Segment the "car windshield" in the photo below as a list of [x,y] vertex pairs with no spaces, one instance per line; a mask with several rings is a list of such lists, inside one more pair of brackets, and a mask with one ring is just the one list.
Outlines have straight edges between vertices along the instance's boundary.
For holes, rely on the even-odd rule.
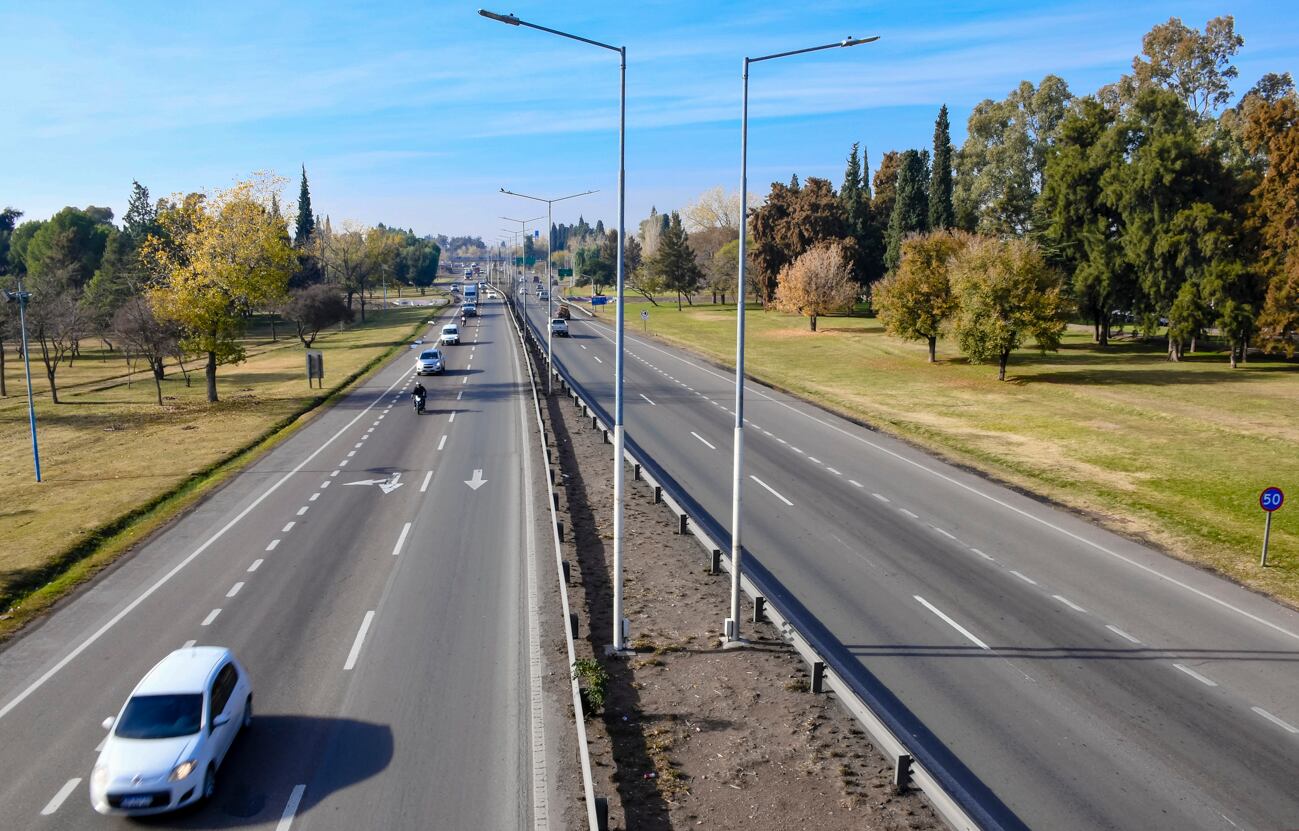
[[457,326],[452,325],[447,326],[443,327],[443,332],[449,334],[454,334],[458,332]]
[[129,739],[162,739],[196,734],[200,729],[203,696],[199,693],[187,694],[141,695],[131,698],[117,724],[115,732],[118,737]]
[[423,352],[420,356],[421,360],[430,360],[439,358],[440,356],[439,352],[435,350],[430,350]]

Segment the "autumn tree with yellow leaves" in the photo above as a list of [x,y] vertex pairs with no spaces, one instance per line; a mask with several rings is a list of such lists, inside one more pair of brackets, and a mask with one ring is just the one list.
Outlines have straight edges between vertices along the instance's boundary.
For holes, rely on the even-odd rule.
[[957,310],[957,301],[951,286],[948,271],[950,260],[974,239],[968,232],[941,230],[909,236],[901,243],[901,261],[898,268],[872,288],[872,304],[889,334],[909,340],[927,340],[930,363],[936,361],[936,344],[950,318]]
[[283,186],[283,180],[267,174],[255,174],[251,179],[211,195],[191,194],[166,204],[158,216],[159,234],[149,236],[141,247],[141,257],[152,273],[153,283],[148,295],[157,317],[177,323],[183,331],[183,348],[206,355],[207,401],[218,402],[216,375],[219,364],[239,363],[245,355],[239,340],[244,333],[249,316],[256,310],[280,302],[285,295],[289,278],[298,263],[288,240],[285,221],[272,206],[273,198]]
[[852,278],[851,267],[841,242],[816,244],[779,272],[775,301],[776,309],[788,313],[808,316],[811,331],[816,331],[817,316],[850,310],[857,298],[858,285]]

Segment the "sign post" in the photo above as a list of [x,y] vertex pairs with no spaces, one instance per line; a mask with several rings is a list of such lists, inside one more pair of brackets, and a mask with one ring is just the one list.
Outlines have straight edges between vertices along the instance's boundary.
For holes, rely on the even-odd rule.
[[648,310],[643,310],[639,313],[643,323],[643,331],[647,333],[647,323],[649,316]]
[[1276,487],[1268,487],[1260,494],[1259,501],[1260,505],[1265,512],[1265,527],[1260,566],[1267,567],[1267,556],[1270,534],[1270,527],[1273,513],[1284,504],[1284,495],[1281,489]]
[[323,388],[324,369],[323,362],[323,354],[318,350],[309,350],[306,351],[306,362],[308,382],[310,388],[313,379],[319,380],[319,386]]

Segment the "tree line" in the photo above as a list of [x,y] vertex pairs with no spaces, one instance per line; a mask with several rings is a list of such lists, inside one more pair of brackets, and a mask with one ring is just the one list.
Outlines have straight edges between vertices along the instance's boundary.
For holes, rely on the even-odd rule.
[[[243,337],[254,314],[268,315],[274,339],[277,319],[287,319],[304,346],[310,346],[323,328],[352,321],[358,305],[362,321],[379,286],[428,288],[436,274],[441,250],[433,239],[403,229],[345,223],[336,232],[329,218],[314,215],[304,167],[293,234],[278,201],[284,180],[262,172],[223,191],[177,195],[152,201],[148,188],[135,181],[121,226],[114,224],[112,209],[66,207],[47,220],[18,221],[23,213],[10,207],[0,213],[0,283],[11,289],[20,281],[31,294],[26,316],[30,347],[43,364],[53,402],[58,403],[57,371],[79,359],[82,341],[97,337],[129,363],[143,361],[152,371],[159,405],[163,403],[161,383],[170,362],[190,380],[186,361],[196,357],[203,362],[208,401],[217,402],[217,367],[244,360]],[[18,315],[9,303],[0,322],[0,396],[9,394],[3,383],[7,345],[19,342]]]

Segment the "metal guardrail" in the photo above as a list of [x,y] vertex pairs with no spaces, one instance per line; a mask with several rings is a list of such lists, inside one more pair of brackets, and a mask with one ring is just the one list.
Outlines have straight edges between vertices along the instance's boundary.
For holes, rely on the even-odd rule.
[[576,653],[571,621],[571,608],[566,584],[555,498],[553,468],[550,461],[536,378],[529,358],[523,330],[515,319],[513,305],[509,304],[510,315],[524,352],[523,358],[528,372],[539,433],[540,448],[547,465],[547,501],[551,518],[552,540],[560,590],[570,681],[584,794],[589,831],[604,831],[607,827],[607,814],[602,816],[594,789],[589,748],[586,733],[583,708],[577,676],[572,670],[576,663]]
[[[878,747],[895,762],[898,785],[913,782],[928,796],[936,811],[953,827],[965,831],[1027,831],[1027,827],[908,707],[846,648],[812,612],[779,581],[745,545],[742,588],[811,666],[814,692],[829,686],[867,731]],[[730,571],[730,533],[629,435],[624,435],[626,461],[653,484],[679,518],[681,532],[690,531],[713,558]],[[582,388],[558,360],[552,370],[579,403],[608,431],[613,423],[609,413]],[[529,335],[544,353],[545,338],[526,314],[522,315]]]

